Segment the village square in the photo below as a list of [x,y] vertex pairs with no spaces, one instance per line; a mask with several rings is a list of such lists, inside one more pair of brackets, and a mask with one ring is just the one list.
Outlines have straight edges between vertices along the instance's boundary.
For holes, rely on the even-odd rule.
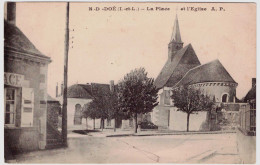
[[[126,72],[117,60],[108,63],[120,67],[113,72],[122,72],[120,79],[113,79],[107,67],[107,74],[101,75],[101,71],[106,70],[106,62],[110,57],[96,55],[87,59],[94,65],[84,65],[85,69],[73,72],[77,66],[83,64],[85,60],[72,61],[76,53],[72,55],[73,51],[94,46],[88,43],[83,47],[77,47],[82,40],[79,36],[75,37],[76,28],[70,28],[70,23],[76,27],[75,23],[70,15],[70,8],[82,7],[72,3],[63,3],[65,29],[59,28],[64,37],[63,43],[55,43],[64,49],[64,56],[61,62],[54,56],[49,56],[41,52],[25,33],[21,30],[16,22],[17,16],[24,14],[22,9],[27,10],[25,5],[18,10],[19,2],[5,2],[4,36],[4,154],[5,162],[10,163],[187,163],[211,163],[233,164],[256,163],[256,75],[246,79],[251,84],[242,97],[238,97],[240,81],[235,80],[236,74],[231,72],[225,60],[221,59],[207,60],[201,60],[202,55],[197,53],[197,43],[189,43],[189,31],[183,24],[181,14],[174,13],[171,24],[171,32],[166,34],[170,42],[161,44],[167,49],[167,55],[157,51],[158,57],[149,56],[150,59],[162,57],[166,59],[153,78],[150,73],[151,68],[138,64]],[[97,52],[104,48],[108,55],[112,46],[107,46],[103,43],[112,44],[107,38],[91,37],[100,40],[100,45],[95,45]],[[121,42],[126,42],[126,51],[132,51],[130,39],[125,37]],[[171,8],[151,6],[146,11],[153,9],[166,12]],[[97,80],[83,82],[92,71]],[[79,34],[88,33],[81,31],[91,29],[91,25],[84,25]],[[122,26],[119,33],[124,36],[128,30]],[[148,34],[144,29],[142,38],[149,37],[154,34]],[[83,73],[80,82],[74,77]],[[99,77],[105,78],[106,83],[99,81]],[[96,62],[102,63],[104,67],[96,66]],[[141,61],[143,57],[135,58],[134,61]],[[49,42],[42,39],[40,42],[47,44]],[[58,66],[62,66],[62,71],[57,70]],[[61,77],[60,81],[56,81],[56,77]],[[119,47],[115,46],[115,48],[123,52]],[[48,81],[55,82],[51,86]],[[157,46],[156,39],[153,44]],[[60,7],[58,2],[55,7]],[[53,47],[53,51],[59,50]]]

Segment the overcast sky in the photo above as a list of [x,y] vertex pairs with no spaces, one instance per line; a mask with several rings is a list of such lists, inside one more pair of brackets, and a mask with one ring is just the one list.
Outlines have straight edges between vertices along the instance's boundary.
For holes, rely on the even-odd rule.
[[[238,84],[237,91],[238,98],[242,98],[248,91],[251,87],[251,78],[256,76],[256,11],[255,4],[251,3],[238,3],[234,4],[226,3],[214,3],[210,4],[202,3],[134,3],[71,3],[70,10],[70,34],[74,39],[70,39],[68,84],[95,82],[100,83],[109,83],[110,79],[116,82],[132,69],[139,67],[144,67],[148,72],[150,77],[156,78],[167,59],[168,55],[168,44],[170,40],[175,17],[177,9],[182,40],[184,42],[184,46],[191,43],[199,59],[202,64],[218,59],[224,66]],[[49,65],[48,80],[48,91],[50,95],[54,96],[56,83],[60,83],[63,79],[64,44],[65,24],[65,3],[37,3],[17,3],[17,25],[24,33],[44,55],[51,57],[52,61]],[[170,11],[89,11],[89,7],[106,7],[104,6],[129,7],[135,6],[140,8],[155,7],[169,7]],[[208,11],[180,11],[184,7],[206,7]],[[212,7],[223,7],[226,11],[209,11]]]

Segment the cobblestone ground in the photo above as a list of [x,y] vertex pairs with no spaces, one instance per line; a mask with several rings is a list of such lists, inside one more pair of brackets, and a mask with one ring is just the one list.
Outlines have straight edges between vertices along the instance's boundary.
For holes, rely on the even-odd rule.
[[117,137],[87,136],[89,135],[77,136],[70,136],[69,141],[69,147],[65,149],[57,149],[33,152],[17,156],[16,162],[21,163],[210,163],[233,164],[241,162],[237,153],[236,134],[232,133],[228,133],[226,134],[206,134],[176,135],[154,136]]

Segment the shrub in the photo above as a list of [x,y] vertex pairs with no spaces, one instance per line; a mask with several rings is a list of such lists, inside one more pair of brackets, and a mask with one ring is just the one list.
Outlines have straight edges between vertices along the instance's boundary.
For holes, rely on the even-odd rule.
[[157,126],[151,122],[149,121],[144,121],[140,123],[141,129],[158,129],[158,126]]

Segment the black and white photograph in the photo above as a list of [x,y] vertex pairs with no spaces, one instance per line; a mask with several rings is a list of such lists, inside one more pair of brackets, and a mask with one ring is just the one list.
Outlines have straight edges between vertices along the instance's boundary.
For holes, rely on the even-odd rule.
[[15,164],[89,164],[143,163],[200,164],[256,164],[256,65],[256,47],[257,4],[253,2],[242,3],[176,2],[79,2],[32,1],[28,2],[4,1],[2,10],[3,34],[3,50],[2,57],[3,65],[2,105],[4,162]]

